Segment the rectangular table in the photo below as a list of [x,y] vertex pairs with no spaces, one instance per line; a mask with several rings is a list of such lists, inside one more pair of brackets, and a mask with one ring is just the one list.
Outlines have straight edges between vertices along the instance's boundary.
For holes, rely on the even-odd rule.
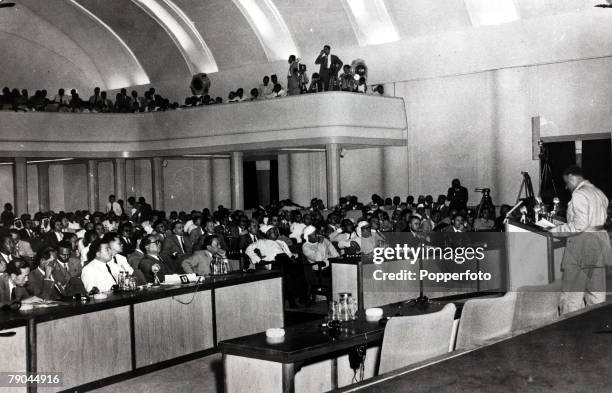
[[[218,337],[225,339],[251,334],[253,329],[262,330],[283,325],[282,277],[279,271],[257,271],[253,273],[236,273],[215,277],[207,277],[204,283],[156,287],[134,292],[114,294],[103,300],[93,300],[88,303],[64,303],[55,307],[35,309],[30,311],[0,312],[0,332],[11,333],[10,337],[0,337],[3,348],[14,348],[9,358],[0,360],[0,370],[54,373],[63,373],[63,386],[49,387],[29,386],[29,392],[74,389],[84,390],[125,379],[161,368],[211,354],[217,350]],[[240,315],[231,319],[230,315]]]
[[[225,375],[225,393],[250,391],[255,392],[305,392],[324,391],[351,384],[353,373],[349,366],[347,353],[357,345],[365,344],[368,348],[365,377],[370,378],[376,374],[377,360],[384,329],[378,322],[368,322],[361,316],[357,320],[344,323],[338,337],[332,337],[330,330],[321,326],[323,320],[296,325],[285,328],[285,336],[281,343],[269,342],[264,332],[224,341],[218,345],[223,354]],[[422,306],[413,302],[388,305],[383,307],[385,316],[401,316],[418,315],[439,311],[447,302],[435,302]],[[458,314],[461,308],[458,304]]]

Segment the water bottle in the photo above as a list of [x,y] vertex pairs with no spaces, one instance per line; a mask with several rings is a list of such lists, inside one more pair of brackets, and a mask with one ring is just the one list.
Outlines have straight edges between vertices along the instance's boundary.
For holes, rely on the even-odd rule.
[[228,274],[229,268],[229,259],[228,261],[227,257],[224,257],[222,261],[222,274]]

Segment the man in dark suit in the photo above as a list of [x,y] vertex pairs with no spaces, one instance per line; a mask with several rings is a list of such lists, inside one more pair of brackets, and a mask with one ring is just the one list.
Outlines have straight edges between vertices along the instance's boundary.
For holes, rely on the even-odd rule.
[[63,241],[58,244],[57,250],[57,254],[58,270],[62,272],[61,277],[67,277],[65,281],[73,277],[80,277],[82,271],[82,267],[80,259],[72,254],[72,250],[71,245],[68,241]]
[[34,230],[32,229],[33,227],[33,223],[31,219],[27,218],[24,220],[22,219],[23,224],[23,228],[19,230],[19,232],[21,239],[26,240],[31,242],[35,237],[36,239],[36,234]]
[[195,226],[189,233],[190,242],[194,248],[199,248],[201,244],[199,244],[204,237],[205,233],[205,231],[202,226],[202,218],[199,216],[193,219],[194,224]]
[[55,247],[60,242],[63,240],[62,224],[61,220],[54,217],[50,222],[51,231],[46,233],[43,238],[45,246],[51,246]]
[[142,240],[146,234],[142,231],[137,231],[132,238],[132,242],[135,246],[133,252],[129,254],[127,258],[130,265],[134,270],[138,270],[138,266],[145,255],[144,251],[141,248]]
[[33,269],[30,271],[26,288],[28,292],[31,296],[35,296],[45,300],[57,300],[61,299],[61,293],[63,286],[59,281],[54,278],[54,272],[57,262],[56,263],[57,252],[53,247],[46,247],[39,252],[35,261]]
[[29,298],[30,296],[25,287],[28,281],[30,271],[29,264],[25,261],[19,258],[14,258],[6,267],[6,274],[0,274],[0,305],[10,304],[16,301],[20,301]]
[[448,189],[447,198],[450,203],[449,210],[455,209],[459,211],[464,211],[467,209],[468,195],[468,191],[466,187],[461,186],[459,179],[452,179],[452,186]]
[[185,257],[192,253],[192,245],[190,239],[184,235],[184,224],[180,221],[175,221],[172,225],[172,233],[165,238],[163,242],[161,255],[164,260],[168,260],[172,259],[177,261],[179,265]]
[[338,57],[330,53],[331,49],[329,45],[325,45],[323,49],[315,61],[315,64],[320,64],[319,78],[320,76],[321,83],[319,86],[319,91],[325,90],[325,91],[329,90],[330,81],[331,77],[337,77],[337,74],[341,68],[342,70],[343,63]]
[[259,237],[259,223],[255,220],[251,220],[247,228],[248,233],[240,236],[239,244],[239,248],[243,253],[249,245],[257,241]]
[[123,250],[121,254],[127,257],[129,255],[135,250],[135,246],[132,241],[133,225],[129,222],[120,225],[118,229],[119,238],[122,245]]
[[0,273],[4,272],[15,254],[15,244],[9,232],[0,236]]
[[147,235],[142,242],[142,249],[144,249],[145,255],[141,260],[138,266],[139,269],[143,274],[148,283],[153,283],[155,275],[152,268],[155,266],[159,269],[157,276],[162,283],[166,274],[174,274],[183,273],[182,269],[179,265],[180,271],[177,267],[173,260],[166,260],[159,254],[161,249],[159,240],[158,240],[156,235]]

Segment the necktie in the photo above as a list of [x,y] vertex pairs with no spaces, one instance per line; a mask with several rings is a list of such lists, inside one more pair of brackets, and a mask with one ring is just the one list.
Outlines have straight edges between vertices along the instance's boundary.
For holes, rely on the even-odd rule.
[[[113,279],[113,280],[116,284],[117,282],[113,274],[112,273],[110,266],[107,264],[105,264],[106,267],[110,275]],[[114,258],[113,259],[114,261]]]
[[184,249],[183,240],[182,236],[177,236],[178,238],[180,247],[182,252],[184,253]]
[[11,301],[14,301],[16,298],[16,287],[13,287],[11,291],[10,298]]

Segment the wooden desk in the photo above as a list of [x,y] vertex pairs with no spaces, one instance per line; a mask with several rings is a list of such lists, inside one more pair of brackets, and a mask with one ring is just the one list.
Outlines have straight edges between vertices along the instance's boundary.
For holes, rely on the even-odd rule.
[[[484,259],[478,263],[474,261],[461,264],[433,258],[424,258],[416,262],[409,260],[395,260],[374,264],[371,258],[351,259],[340,258],[330,259],[332,279],[332,292],[334,300],[338,300],[339,293],[344,292],[352,293],[357,299],[362,310],[387,304],[417,298],[422,287],[424,295],[430,298],[434,298],[464,295],[486,292],[506,292],[506,263],[504,245],[504,233],[469,233],[474,240],[488,243],[484,253]],[[420,269],[426,270],[431,273],[474,271],[480,270],[491,274],[491,281],[436,282],[425,279],[421,280],[419,274]],[[374,279],[381,276],[377,271],[381,271],[385,273],[411,272],[415,274],[416,279],[395,281]],[[436,234],[441,237],[446,234]]]
[[561,321],[470,352],[446,355],[435,362],[424,362],[341,391],[388,392],[404,392],[413,387],[421,393],[458,392],[495,392],[499,393],[522,392],[609,392],[612,385],[612,373],[607,371],[612,360],[612,305],[604,304],[566,316]]
[[[242,392],[310,392],[325,391],[350,384],[354,373],[349,366],[347,353],[357,345],[364,344],[368,346],[365,369],[365,378],[371,378],[376,374],[379,351],[384,329],[378,322],[368,322],[361,317],[354,321],[344,323],[337,338],[331,338],[329,329],[320,326],[323,320],[287,327],[284,339],[278,343],[269,342],[264,332],[221,342],[218,347],[223,354],[225,375],[225,393]],[[383,307],[385,316],[408,315],[419,315],[439,311],[447,303],[443,302],[433,302],[425,307],[411,303],[403,303],[390,305]]]
[[[70,389],[85,390],[207,355],[217,350],[217,335],[228,338],[250,334],[255,327],[260,330],[283,325],[283,309],[281,276],[279,271],[259,271],[252,273],[239,273],[207,278],[204,283],[151,288],[135,292],[114,294],[104,300],[87,303],[66,303],[55,307],[15,312],[0,312],[0,329],[18,332],[12,340],[0,342],[13,348],[11,362],[8,371],[19,371],[22,360],[28,364],[24,369],[30,372],[63,373],[63,386],[54,388],[30,386],[29,392],[43,392]],[[241,310],[239,317],[230,317],[232,310]],[[0,371],[7,368],[3,359],[0,363]],[[254,302],[260,303],[259,307],[254,306]]]

